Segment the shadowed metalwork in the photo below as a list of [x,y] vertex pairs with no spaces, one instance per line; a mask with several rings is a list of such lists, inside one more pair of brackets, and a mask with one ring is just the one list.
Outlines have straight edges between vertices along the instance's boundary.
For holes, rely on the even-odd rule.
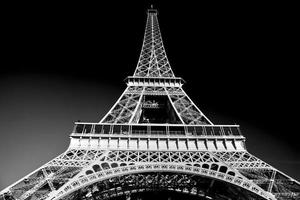
[[113,199],[123,196],[127,199],[141,199],[140,193],[155,191],[168,191],[191,195],[201,199],[209,199],[226,200],[230,199],[251,200],[263,199],[274,200],[300,199],[300,183],[254,156],[247,151],[245,145],[245,139],[240,130],[238,125],[214,125],[193,102],[184,91],[182,87],[184,83],[183,79],[175,76],[169,64],[163,44],[159,28],[156,10],[150,9],[147,13],[147,21],[142,50],[134,75],[126,79],[127,87],[121,96],[99,123],[92,123],[76,122],[72,134],[69,148],[63,153],[15,183],[1,191],[1,199],[33,200],[84,199],[88,200]]

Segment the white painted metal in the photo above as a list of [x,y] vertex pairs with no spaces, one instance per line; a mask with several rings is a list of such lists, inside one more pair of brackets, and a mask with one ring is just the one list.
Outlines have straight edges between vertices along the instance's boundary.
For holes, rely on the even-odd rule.
[[[224,182],[246,190],[262,198],[271,200],[298,199],[300,195],[300,186],[299,182],[279,171],[273,167],[252,155],[245,149],[245,138],[241,135],[238,125],[215,125],[204,115],[183,90],[183,79],[175,77],[169,63],[163,44],[157,18],[157,11],[152,9],[148,13],[143,45],[137,66],[133,76],[127,78],[127,87],[121,96],[99,123],[90,123],[76,122],[74,131],[72,132],[69,148],[63,153],[25,177],[0,192],[0,200],[8,196],[21,200],[30,199],[55,200],[62,199],[77,191],[112,178],[147,172],[168,172],[206,177]],[[143,110],[143,97],[166,97],[179,120],[178,124],[156,123],[139,123]],[[122,191],[127,196],[131,195],[129,191]],[[92,190],[85,197],[90,198]],[[81,130],[77,131],[78,126],[82,126]],[[193,193],[193,189],[186,192]],[[157,128],[164,127],[163,131]],[[100,126],[101,131],[97,130]]]

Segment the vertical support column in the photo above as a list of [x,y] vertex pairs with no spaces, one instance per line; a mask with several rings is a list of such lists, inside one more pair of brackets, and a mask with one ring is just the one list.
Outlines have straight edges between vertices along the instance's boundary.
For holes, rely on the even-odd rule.
[[135,108],[129,121],[129,123],[138,123],[140,117],[142,106],[142,98],[144,95],[145,87],[143,87],[143,89],[141,93],[140,92],[140,96],[137,104]]
[[271,191],[273,187],[276,173],[276,170],[273,170],[272,174],[268,188],[268,192],[272,192]]

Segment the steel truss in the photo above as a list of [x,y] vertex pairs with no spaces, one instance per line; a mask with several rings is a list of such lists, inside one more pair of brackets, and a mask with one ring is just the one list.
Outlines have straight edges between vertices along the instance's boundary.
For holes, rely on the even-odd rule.
[[134,173],[151,172],[168,172],[194,174],[212,178],[238,186],[267,199],[273,199],[271,195],[263,190],[258,186],[250,181],[237,171],[219,160],[209,152],[170,152],[172,153],[164,152],[141,152],[119,151],[108,151],[87,166],[82,168],[80,172],[61,187],[55,191],[49,193],[48,199],[57,199],[62,198],[71,193],[83,187],[115,177]]
[[145,77],[143,76],[154,77],[175,77],[170,66],[163,44],[160,31],[156,12],[148,15],[147,20],[144,38],[143,45],[139,60],[135,71],[134,76],[140,76]]
[[241,196],[241,199],[264,199],[246,190],[238,190],[232,185],[224,184],[213,179],[188,174],[168,173],[164,172],[158,173],[148,172],[150,173],[142,173],[125,175],[108,179],[99,183],[99,182],[83,188],[66,197],[66,199],[76,199],[76,197],[82,199],[109,199],[113,197],[122,196],[128,194],[139,193],[149,191],[163,191],[163,190],[180,192],[197,196],[207,199],[211,198],[226,199],[231,196],[237,195]]
[[[139,60],[133,76],[127,78],[127,87],[121,96],[99,123],[76,124],[75,130],[71,135],[70,147],[63,153],[15,183],[0,192],[0,199],[36,200],[81,199],[93,200],[98,199],[108,199],[120,196],[161,189],[194,195],[206,199],[213,198],[222,200],[238,196],[243,200],[265,199],[272,200],[292,200],[300,199],[300,183],[247,152],[244,139],[237,126],[215,125],[204,115],[183,90],[183,80],[174,76],[165,52],[159,28],[156,10],[150,9],[148,13],[143,45]],[[145,110],[153,112],[160,107],[168,107],[169,115],[176,115],[176,123],[148,124],[140,120]],[[153,98],[165,103],[160,105],[156,102],[152,102]],[[160,130],[154,130],[158,125],[165,128]],[[145,129],[133,129],[134,126]],[[179,132],[176,128],[182,128]],[[81,126],[80,131],[76,128]]]
[[128,86],[123,93],[119,99],[112,108],[101,121],[101,123],[137,123],[141,112],[142,98],[143,96],[152,95],[168,96],[169,100],[177,114],[183,124],[213,124],[200,110],[192,101],[184,91],[181,87],[154,86]]
[[77,194],[78,190],[94,184],[109,180],[114,177],[146,172],[166,172],[190,174],[209,178],[238,186],[250,192],[266,199],[295,199],[300,196],[299,189],[299,183],[247,152],[236,151],[236,152],[180,151],[176,152],[172,151],[112,151],[77,149],[70,149],[24,178],[14,185],[9,188],[9,193],[17,199],[49,199],[58,199],[67,195],[73,195]]

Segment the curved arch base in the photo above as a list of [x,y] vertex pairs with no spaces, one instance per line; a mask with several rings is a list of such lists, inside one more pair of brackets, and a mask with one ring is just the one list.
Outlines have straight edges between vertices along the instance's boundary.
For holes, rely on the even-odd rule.
[[68,195],[63,199],[74,200],[80,199],[85,200],[93,200],[116,199],[120,199],[117,197],[126,196],[132,196],[131,200],[140,199],[137,197],[145,196],[144,193],[163,192],[169,191],[170,192],[176,192],[188,195],[192,195],[194,199],[216,199],[220,200],[237,199],[237,196],[241,200],[262,200],[265,199],[247,190],[232,184],[226,183],[226,182],[202,176],[189,174],[182,174],[166,172],[149,172],[145,173],[129,174],[117,177],[110,178],[93,184],[80,189]]

